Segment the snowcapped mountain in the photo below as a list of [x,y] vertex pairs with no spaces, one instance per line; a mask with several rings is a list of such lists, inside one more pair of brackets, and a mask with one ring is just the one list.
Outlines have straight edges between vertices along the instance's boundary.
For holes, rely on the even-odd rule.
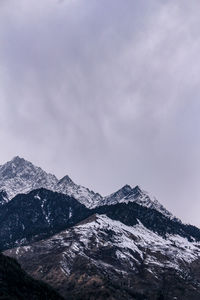
[[106,197],[105,196],[102,202],[101,200],[101,205],[113,205],[119,203],[125,203],[134,202],[145,207],[149,208],[154,209],[160,212],[164,215],[170,218],[174,218],[174,217],[164,206],[160,204],[156,198],[152,196],[147,192],[143,190],[138,186],[132,188],[128,185],[125,185],[123,188],[112,194]]
[[[92,216],[70,229],[63,231],[49,239],[38,242],[25,247],[21,247],[6,251],[5,254],[16,258],[28,273],[38,279],[46,281],[59,291],[63,296],[75,299],[85,299],[83,295],[91,296],[95,299],[103,299],[103,295],[107,295],[106,299],[177,299],[186,300],[190,299],[197,300],[200,296],[200,285],[198,267],[200,263],[200,243],[196,242],[191,242],[179,235],[175,234],[168,234],[165,238],[154,232],[148,229],[140,222],[133,226],[128,226],[118,221],[113,220],[104,215],[97,214]],[[163,294],[168,297],[164,298],[157,298]]]
[[102,201],[103,197],[99,194],[89,190],[89,189],[82,186],[76,184],[70,179],[68,175],[67,175],[57,182],[57,184],[54,188],[54,191],[61,193],[66,194],[73,197],[86,206],[86,207],[91,208],[96,206]]
[[72,196],[88,208],[93,208],[105,205],[113,205],[117,203],[123,203],[134,202],[140,205],[150,208],[155,209],[171,219],[174,216],[168,211],[153,197],[143,190],[138,186],[133,188],[128,185],[126,185],[116,192],[103,198],[99,193],[96,193],[83,186],[75,184],[68,175],[64,176],[61,180],[58,180],[55,175],[49,174],[44,171],[39,167],[34,166],[31,162],[17,156],[10,161],[1,166],[0,167],[0,189],[4,194],[7,193],[3,201],[0,194],[0,203],[5,203],[18,194],[23,193],[27,193],[36,189],[43,188]]
[[4,190],[7,194],[9,199],[11,199],[18,194],[30,192],[32,190],[43,187],[52,190],[56,184],[58,180],[54,175],[48,174],[40,168],[35,166],[30,162],[17,156],[10,161],[1,166],[0,167],[0,190]]
[[17,258],[27,272],[37,279],[43,280],[55,287],[66,299],[127,300],[173,300],[200,300],[200,229],[193,226],[184,224],[173,216],[154,198],[137,186],[133,188],[127,185],[111,195],[104,197],[76,184],[67,175],[59,181],[54,175],[48,174],[40,168],[17,156],[13,160],[0,167],[0,251],[4,251],[6,255]]
[[99,194],[95,193],[84,187],[76,184],[67,176],[64,177],[60,180],[57,179],[55,175],[49,174],[44,171],[39,167],[34,166],[31,162],[17,156],[10,161],[1,166],[0,167],[0,190],[6,192],[10,201],[16,194],[27,193],[33,190],[41,188],[45,188],[50,190],[55,191],[72,196],[76,199],[81,203],[88,207],[94,206],[94,203],[98,203],[102,198]]
[[174,234],[179,235],[189,240],[200,241],[200,230],[193,226],[183,224],[175,219],[171,219],[156,210],[139,205],[135,202],[121,203],[110,205],[100,206],[93,209],[88,209],[73,197],[41,188],[30,192],[26,194],[19,194],[6,204],[0,206],[0,251],[20,245],[26,245],[34,241],[46,238],[62,230],[74,225],[88,217],[94,214],[103,214],[113,220],[119,221],[128,226],[134,226],[141,222],[150,230],[164,237],[168,234]]

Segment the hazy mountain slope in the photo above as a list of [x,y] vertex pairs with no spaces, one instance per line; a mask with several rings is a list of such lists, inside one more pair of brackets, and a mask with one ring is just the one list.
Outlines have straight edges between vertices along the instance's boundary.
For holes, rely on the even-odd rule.
[[[89,296],[93,295],[94,299],[146,299],[150,300],[165,299],[175,299],[172,297],[183,300],[193,299],[194,300],[200,299],[200,283],[199,279],[200,249],[199,243],[192,243],[178,235],[167,235],[166,239],[153,232],[140,223],[133,226],[127,226],[118,221],[114,221],[104,215],[94,215],[85,221],[46,240],[35,243],[29,246],[6,251],[7,255],[17,258],[22,265],[24,269],[36,278],[44,280],[56,288],[64,296],[68,295],[73,299],[90,299]],[[159,298],[164,293],[166,298]]]
[[0,254],[0,299],[19,300],[28,300],[26,299],[35,300],[47,299],[50,300],[59,300],[63,299],[58,293],[49,286],[41,281],[37,281],[32,278],[22,270],[19,264],[13,259]]

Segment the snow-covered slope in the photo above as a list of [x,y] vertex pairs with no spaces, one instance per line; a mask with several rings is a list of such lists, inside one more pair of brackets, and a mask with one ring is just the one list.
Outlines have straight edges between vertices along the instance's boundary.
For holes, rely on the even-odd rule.
[[[125,259],[131,265],[131,260],[136,260],[136,252],[138,255],[138,262],[140,262],[140,258],[144,260],[144,256],[149,269],[160,263],[160,265],[168,265],[178,269],[181,262],[192,262],[200,257],[200,243],[193,243],[178,235],[167,235],[166,239],[146,228],[141,222],[134,226],[128,226],[118,221],[113,220],[104,215],[96,215],[95,218],[91,218],[83,222],[79,225],[75,226],[74,231],[79,237],[79,241],[76,240],[72,248],[75,249],[79,249],[84,252],[89,246],[89,241],[92,237],[97,248],[101,246],[117,248],[116,253],[117,257]],[[163,262],[158,260],[157,254],[159,253],[163,255]]]
[[[114,221],[104,215],[94,215],[77,225],[56,235],[49,239],[35,243],[27,247],[21,247],[6,251],[5,254],[17,258],[22,265],[24,269],[32,275],[36,274],[38,279],[45,280],[60,290],[67,289],[73,277],[76,278],[77,285],[81,283],[84,278],[88,285],[94,276],[101,278],[110,278],[114,281],[124,280],[125,284],[134,285],[139,282],[141,276],[147,276],[152,285],[155,279],[158,284],[162,279],[160,275],[163,270],[173,272],[174,281],[177,276],[181,278],[190,272],[190,268],[192,264],[200,259],[200,244],[189,242],[188,240],[177,235],[168,235],[165,239],[149,230],[140,223],[132,227],[127,226],[118,221]],[[56,277],[62,278],[61,282],[56,282]]]

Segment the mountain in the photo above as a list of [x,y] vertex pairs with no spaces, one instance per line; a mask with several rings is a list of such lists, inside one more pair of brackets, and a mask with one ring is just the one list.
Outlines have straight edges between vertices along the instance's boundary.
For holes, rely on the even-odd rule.
[[34,300],[46,299],[51,300],[62,300],[63,298],[54,290],[46,284],[31,278],[28,274],[23,271],[17,261],[12,258],[9,258],[1,254],[0,255],[0,299],[27,300],[27,299]]
[[0,167],[0,250],[9,256],[17,259],[28,274],[53,286],[66,299],[79,300],[102,300],[106,299],[115,300],[189,300],[200,300],[200,229],[191,225],[184,224],[163,207],[157,200],[138,186],[133,187],[126,185],[111,195],[104,197],[74,183],[68,175],[60,180],[21,158],[16,157],[11,161]]
[[102,206],[92,210],[93,213],[104,214],[110,218],[114,220],[119,221],[128,226],[134,226],[140,222],[144,224],[148,229],[156,233],[165,238],[166,238],[168,234],[176,234],[188,239],[190,241],[196,241],[200,242],[200,229],[196,227],[191,225],[183,224],[182,222],[175,218],[172,219],[154,209],[145,207],[138,204],[134,202],[130,202],[126,203],[120,203],[113,205],[108,205]]
[[68,175],[59,180],[57,184],[54,188],[54,191],[56,191],[60,193],[66,194],[73,197],[86,206],[86,207],[91,208],[96,206],[102,201],[103,197],[99,194],[92,191],[87,188],[84,187],[76,184],[70,179]]
[[87,217],[91,214],[88,209],[72,197],[54,192],[41,188],[42,189],[34,190],[27,194],[20,194],[18,195],[6,204],[0,207],[0,250],[17,246],[18,245],[25,245],[32,241],[42,239],[73,225]]
[[31,162],[17,156],[10,161],[1,166],[0,167],[0,191],[6,192],[9,200],[15,197],[16,195],[29,192],[36,189],[43,188],[47,189],[61,193],[66,194],[73,197],[83,204],[88,207],[94,206],[102,200],[102,196],[99,194],[89,190],[89,189],[82,186],[75,184],[67,175],[60,180],[57,179],[55,175],[49,174],[44,171],[39,167],[34,166]]
[[75,184],[68,175],[59,180],[53,175],[47,173],[40,168],[35,166],[30,162],[17,156],[10,161],[1,166],[0,167],[0,190],[3,193],[7,193],[5,200],[1,200],[1,194],[0,197],[0,205],[6,203],[18,194],[24,193],[28,193],[33,190],[43,188],[70,196],[76,199],[88,208],[93,208],[105,205],[111,205],[119,203],[124,203],[133,202],[146,207],[155,209],[168,217],[173,218],[173,215],[168,211],[153,197],[152,197],[138,186],[133,188],[128,185],[125,186],[116,192],[103,198],[99,193],[96,193],[83,186]]
[[48,174],[40,168],[35,166],[30,162],[17,156],[10,161],[1,166],[0,167],[0,190],[4,190],[7,194],[9,199],[11,199],[18,194],[30,192],[32,190],[44,187],[48,189],[52,190],[58,181],[56,177],[52,174]]
[[145,207],[149,208],[154,209],[160,212],[164,215],[170,218],[174,218],[174,216],[165,208],[158,201],[155,197],[151,196],[147,192],[143,190],[138,186],[132,188],[128,185],[125,185],[125,186],[116,192],[106,197],[104,197],[103,202],[102,200],[101,205],[113,205],[119,203],[125,203],[134,202]]
[[10,248],[22,245],[28,245],[29,243],[49,237],[60,231],[73,226],[79,222],[94,214],[105,214],[111,219],[119,221],[128,226],[133,226],[141,222],[150,230],[164,237],[168,234],[177,234],[189,240],[200,241],[200,230],[193,226],[183,224],[175,219],[171,219],[158,211],[154,209],[148,208],[140,205],[135,202],[121,203],[97,207],[93,209],[88,209],[73,197],[41,188],[41,189],[34,190],[27,194],[19,194],[6,204],[0,206],[0,250],[4,250]]
[[190,241],[178,234],[168,234],[165,238],[149,229],[140,222],[132,226],[128,226],[118,221],[113,220],[105,215],[101,215],[95,214],[69,229],[63,231],[49,239],[40,241],[32,244],[27,247],[21,247],[6,251],[5,254],[16,258],[27,272],[34,277],[50,284],[55,288],[67,299],[96,299],[137,300],[141,299],[152,300],[165,299],[200,300],[200,243]]

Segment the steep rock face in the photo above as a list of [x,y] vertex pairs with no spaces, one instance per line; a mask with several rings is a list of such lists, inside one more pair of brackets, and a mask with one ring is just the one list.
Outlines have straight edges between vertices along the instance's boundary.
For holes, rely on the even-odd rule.
[[19,264],[13,259],[0,254],[0,299],[4,299],[27,300],[27,299],[34,300],[44,299],[55,300],[62,300],[63,298],[54,290],[47,285],[39,281],[37,281],[32,278],[26,273],[22,270]]
[[[69,296],[72,299],[89,299],[91,295],[96,299],[145,299],[150,300],[167,299],[196,300],[200,298],[200,283],[199,279],[200,251],[200,244],[195,242],[190,242],[186,239],[178,235],[168,234],[166,239],[146,228],[142,223],[132,226],[127,226],[118,221],[114,221],[104,215],[94,215],[77,225],[56,235],[49,239],[37,242],[27,247],[21,247],[6,251],[6,255],[17,258],[27,272],[36,278],[41,279],[51,284],[65,297]],[[84,298],[86,294],[88,298]]]
[[61,194],[44,189],[39,189],[33,191],[28,194],[20,194],[8,203],[0,208],[0,249],[10,248],[22,244],[26,244],[31,241],[38,240],[51,235],[61,230],[73,225],[87,217],[90,214],[88,209],[73,198],[66,195]]

